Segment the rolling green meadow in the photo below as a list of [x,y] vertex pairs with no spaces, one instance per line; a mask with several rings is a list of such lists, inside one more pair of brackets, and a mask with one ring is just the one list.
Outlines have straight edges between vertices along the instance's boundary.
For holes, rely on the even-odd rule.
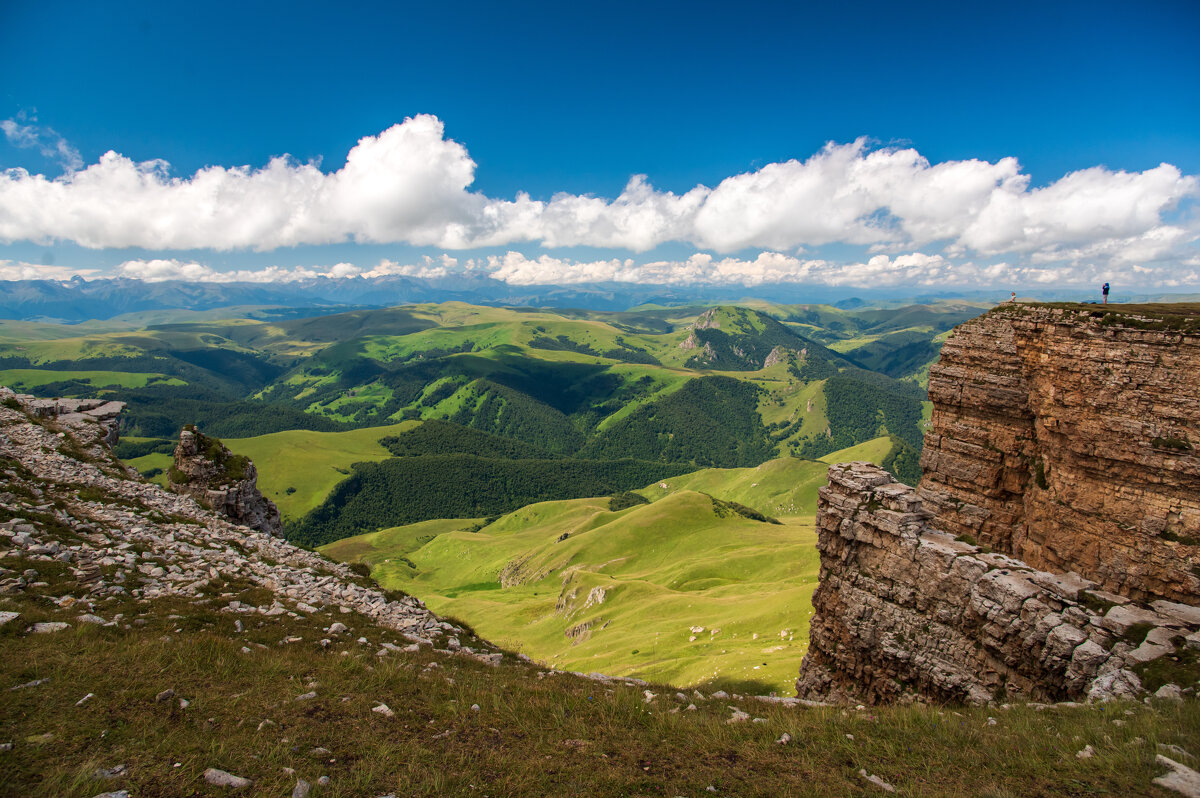
[[258,483],[261,493],[277,505],[285,518],[295,518],[303,515],[319,505],[338,483],[345,479],[353,463],[386,459],[392,455],[380,444],[380,439],[412,427],[419,422],[407,421],[392,425],[337,432],[321,432],[306,430],[289,430],[250,438],[228,439],[222,441],[236,454],[247,456],[254,462],[259,473]]
[[[812,591],[816,588],[818,563],[813,526],[817,489],[824,483],[827,463],[783,458],[744,469],[706,469],[657,482],[637,492],[651,501],[614,512],[608,497],[531,504],[486,524],[486,519],[444,519],[407,525],[336,541],[320,550],[333,559],[367,564],[380,585],[414,594],[437,612],[467,621],[481,635],[559,669],[625,675],[676,685],[718,684],[746,692],[788,692],[807,644]],[[884,456],[891,444],[886,437],[829,456],[828,462]],[[743,505],[782,523],[760,522],[724,505]]]

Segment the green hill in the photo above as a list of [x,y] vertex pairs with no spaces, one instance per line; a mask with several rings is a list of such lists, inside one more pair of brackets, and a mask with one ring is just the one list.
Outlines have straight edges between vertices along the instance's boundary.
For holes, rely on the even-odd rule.
[[817,557],[811,524],[774,525],[717,513],[712,497],[692,491],[680,491],[653,503],[612,513],[606,499],[585,499],[529,505],[478,531],[444,531],[414,550],[403,551],[422,539],[407,526],[332,544],[322,550],[334,559],[344,556],[372,565],[372,576],[385,587],[401,589],[421,597],[433,610],[467,620],[482,636],[563,669],[631,675],[685,685],[709,682],[733,683],[765,692],[787,690],[806,643],[811,592],[816,586]]
[[323,502],[335,486],[346,479],[353,463],[383,460],[391,456],[381,439],[407,432],[420,424],[410,421],[386,427],[367,428],[342,432],[321,432],[305,430],[292,430],[249,438],[224,439],[223,443],[236,454],[248,456],[254,461],[259,473],[258,485],[263,495],[275,502],[285,520],[299,518]]
[[[652,501],[613,512],[609,498],[588,498],[530,504],[488,523],[477,518],[432,520],[339,540],[320,549],[331,558],[368,564],[381,585],[415,594],[436,611],[463,619],[484,636],[562,669],[630,675],[684,685],[714,682],[742,685],[738,689],[781,692],[789,688],[807,641],[807,624],[818,567],[812,523],[818,489],[825,481],[827,462],[779,458],[751,468],[707,469],[664,478],[636,491]],[[893,447],[886,437],[829,456],[828,461],[884,458]],[[782,526],[750,519],[727,503],[740,504],[765,515],[785,518]]]
[[[212,311],[131,330],[138,316],[116,323],[76,325],[6,323],[0,343],[0,379],[43,395],[82,396],[116,390],[129,405],[125,434],[170,438],[187,422],[225,438],[245,438],[290,430],[335,431],[392,424],[411,419],[440,419],[519,440],[557,454],[683,460],[701,465],[752,465],[783,453],[814,456],[889,432],[920,449],[919,427],[907,413],[893,413],[880,392],[902,396],[905,389],[891,377],[920,380],[945,328],[980,308],[942,304],[848,311],[824,306],[785,306],[755,301],[750,306],[642,308],[627,312],[485,308],[456,303],[354,311],[299,319],[213,318]],[[842,390],[832,404],[824,394],[838,389],[830,377],[877,374],[868,391]],[[754,403],[711,381],[720,377],[760,389]],[[837,408],[848,403],[858,419],[841,424]],[[892,416],[881,424],[868,422],[883,410]]]
[[684,472],[688,466],[631,459],[597,460],[566,458],[532,459],[491,458],[462,453],[391,458],[377,462],[356,462],[347,478],[338,484],[323,503],[284,529],[288,539],[305,545],[318,545],[394,525],[445,517],[490,516],[508,512],[531,502],[623,492],[652,480]]

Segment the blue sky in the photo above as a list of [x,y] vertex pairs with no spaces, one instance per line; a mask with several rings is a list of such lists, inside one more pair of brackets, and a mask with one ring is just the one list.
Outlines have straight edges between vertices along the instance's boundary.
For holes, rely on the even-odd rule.
[[[1200,287],[1196,177],[1200,170],[1200,3],[1176,2],[826,4],[772,3],[441,4],[213,3],[189,7],[144,3],[5,3],[0,6],[0,168],[27,170],[0,180],[0,276],[60,276],[73,271],[219,279],[232,270],[267,280],[270,267],[353,273],[384,268],[431,274],[477,268],[513,281],[575,282],[586,278],[730,282],[1084,284],[1108,275],[1184,290]],[[333,176],[363,137],[377,137],[374,157],[360,149],[358,177],[325,187],[303,164]],[[259,175],[250,192],[228,169],[248,166],[251,176],[286,153],[285,175]],[[111,149],[131,166],[100,171],[98,161]],[[264,218],[233,236],[229,219],[245,221],[265,207]],[[214,166],[226,172],[199,186],[195,173]],[[131,174],[157,184],[130,189]]]

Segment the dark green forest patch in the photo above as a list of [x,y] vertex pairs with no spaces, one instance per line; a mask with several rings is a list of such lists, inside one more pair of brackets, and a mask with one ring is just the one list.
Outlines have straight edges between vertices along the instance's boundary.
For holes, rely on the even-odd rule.
[[304,545],[316,546],[369,531],[436,518],[481,517],[507,513],[533,502],[607,495],[622,492],[689,471],[690,465],[638,461],[631,459],[612,460],[484,458],[464,453],[393,458],[376,463],[356,463],[349,478],[340,483],[323,504],[285,530],[288,539]]
[[625,457],[717,467],[743,467],[757,465],[774,456],[775,448],[757,410],[759,388],[751,383],[724,376],[694,378],[677,391],[640,407],[605,430],[581,451],[580,456],[602,458]]
[[554,456],[545,450],[522,441],[490,434],[479,430],[444,421],[430,420],[400,434],[380,439],[380,443],[396,457],[407,457],[429,455],[468,454],[490,458],[521,459],[550,459]]

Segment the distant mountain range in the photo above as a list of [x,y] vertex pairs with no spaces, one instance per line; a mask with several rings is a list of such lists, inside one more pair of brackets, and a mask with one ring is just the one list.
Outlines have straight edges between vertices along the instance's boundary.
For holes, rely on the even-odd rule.
[[[621,283],[583,284],[571,286],[541,285],[513,285],[485,276],[460,275],[431,279],[395,275],[378,277],[316,278],[283,283],[144,281],[129,278],[9,281],[0,283],[0,318],[33,321],[75,322],[108,319],[128,313],[165,310],[202,311],[235,306],[255,306],[302,310],[270,315],[317,315],[327,310],[344,310],[351,307],[383,307],[411,303],[460,301],[478,305],[546,307],[617,311],[643,305],[672,305],[730,302],[751,297],[764,297],[780,303],[825,303],[848,310],[868,304],[925,303],[935,299],[1002,301],[1004,292],[985,291],[912,294],[912,287],[867,290],[793,284],[746,286],[676,286]],[[1091,298],[1079,290],[1048,290],[1035,293],[1042,300],[1075,300]],[[1125,301],[1179,301],[1198,297],[1148,295],[1121,297]]]

